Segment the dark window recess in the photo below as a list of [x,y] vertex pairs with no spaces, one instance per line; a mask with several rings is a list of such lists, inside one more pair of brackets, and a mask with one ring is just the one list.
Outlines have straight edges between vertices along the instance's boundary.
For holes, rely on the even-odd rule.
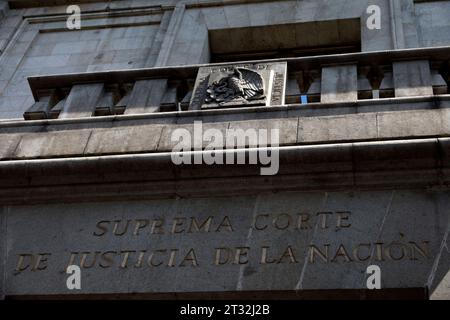
[[446,94],[450,93],[449,87],[450,81],[450,64],[449,60],[444,62],[437,62],[431,63],[431,70],[432,82],[433,92],[435,95],[439,95]]
[[395,96],[395,92],[394,88],[393,77],[392,65],[375,65],[371,66],[364,66],[358,68],[358,99],[361,100],[377,99],[392,98]]
[[290,24],[237,28],[222,29],[209,31],[209,38],[211,58],[211,62],[229,62],[283,58],[324,55],[347,53],[361,51],[361,24],[360,19],[345,19],[341,20],[320,21]]

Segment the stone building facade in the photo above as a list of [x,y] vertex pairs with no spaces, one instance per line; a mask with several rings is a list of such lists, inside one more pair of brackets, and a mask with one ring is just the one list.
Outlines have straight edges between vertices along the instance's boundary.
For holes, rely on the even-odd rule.
[[[1,298],[53,297],[234,298],[450,298],[450,251],[447,244],[450,230],[450,93],[450,1],[400,0],[302,0],[292,1],[242,0],[123,0],[119,1],[3,0],[0,4],[0,290]],[[193,158],[207,154],[209,140],[195,134],[199,124],[203,131],[214,128],[225,146],[230,131],[278,132],[277,146],[270,147],[279,167],[275,175],[262,175],[259,164],[174,163],[174,133],[179,129],[194,136],[182,154]],[[206,108],[205,94],[215,97],[217,85],[237,81],[259,87],[262,104],[241,92],[242,97]],[[249,156],[267,145],[239,139],[237,145],[217,153]],[[368,266],[377,266],[381,272],[381,290],[368,290]],[[81,268],[81,288],[70,288],[66,268],[72,264]],[[74,17],[66,8],[75,3],[81,10],[81,29],[69,29],[67,22]],[[226,82],[202,83],[217,71]]]

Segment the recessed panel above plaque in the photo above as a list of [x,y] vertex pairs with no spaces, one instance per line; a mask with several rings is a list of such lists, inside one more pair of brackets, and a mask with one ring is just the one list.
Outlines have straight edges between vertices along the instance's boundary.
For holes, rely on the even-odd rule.
[[287,63],[275,63],[245,64],[226,65],[206,67],[201,67],[198,73],[191,101],[191,110],[253,106],[283,105],[285,102],[286,75]]

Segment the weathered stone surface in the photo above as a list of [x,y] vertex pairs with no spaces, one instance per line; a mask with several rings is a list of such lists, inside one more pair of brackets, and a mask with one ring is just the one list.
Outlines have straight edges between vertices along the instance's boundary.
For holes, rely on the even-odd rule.
[[36,102],[24,113],[24,119],[27,120],[45,119],[49,117],[52,107],[54,107],[57,102],[56,98],[53,92],[49,95],[41,98]]
[[[56,159],[41,161],[14,161],[0,162],[0,183],[4,188],[8,187],[12,190],[0,194],[0,203],[24,204],[23,193],[27,193],[26,203],[57,200],[96,201],[99,197],[117,201],[118,195],[125,197],[139,197],[145,194],[146,198],[157,198],[176,195],[185,197],[233,194],[257,190],[337,190],[357,188],[397,188],[429,186],[442,187],[450,181],[448,147],[445,139],[421,139],[423,140],[381,141],[356,143],[297,146],[279,149],[279,171],[277,175],[269,177],[260,176],[262,165],[247,164],[243,165],[210,165],[200,160],[200,164],[179,166],[175,164],[171,153],[132,154],[101,157],[81,157],[69,159]],[[189,150],[192,146],[185,146],[184,151]]]
[[167,88],[167,79],[158,79],[156,80],[145,80],[137,81],[134,86],[129,98],[125,112],[125,114],[132,114],[147,113],[156,112],[160,110],[160,105],[164,96],[165,92]]
[[372,139],[377,137],[377,129],[376,114],[360,114],[358,115],[351,115],[328,117],[299,118],[298,138],[298,142],[317,142],[323,140],[335,141],[349,139],[354,139],[358,140],[367,139]]
[[99,100],[103,93],[104,85],[102,84],[86,84],[82,85],[76,85],[72,88],[70,93],[67,99],[59,116],[60,119],[71,118],[89,117],[92,116],[95,110],[97,103]]
[[419,61],[393,62],[393,71],[395,90],[395,97],[418,96],[422,96],[433,95],[433,94],[429,61],[425,60]]
[[321,101],[323,103],[329,103],[345,101],[354,101],[358,100],[357,89],[358,91],[357,70],[357,65],[343,65],[341,66],[326,67],[322,68]]
[[87,144],[89,137],[91,133],[90,130],[81,130],[79,131],[67,131],[51,133],[43,133],[25,134],[22,138],[14,153],[14,158],[34,158],[57,157],[82,156]]
[[401,136],[405,137],[410,136],[447,135],[450,133],[449,111],[445,109],[438,110],[433,110],[405,112],[394,112],[378,113],[378,133],[380,137],[390,137]]
[[21,138],[22,137],[18,134],[3,134],[2,136],[1,134],[0,145],[0,159],[8,158],[12,157],[15,150]]
[[[449,193],[401,190],[391,191],[338,192],[262,194],[229,198],[210,198],[79,204],[23,206],[11,207],[7,214],[7,237],[16,239],[7,247],[6,266],[6,294],[73,294],[66,286],[66,274],[62,272],[68,263],[82,266],[82,289],[76,293],[179,292],[196,292],[366,288],[366,267],[374,263],[382,269],[382,288],[419,288],[425,286],[440,248],[450,217],[445,207],[450,205]],[[35,265],[40,254],[41,260],[34,269],[29,255],[33,255]],[[65,214],[61,220],[61,209]],[[20,264],[20,255],[24,255]]]
[[[274,120],[276,119],[262,120],[246,121],[230,122],[229,130],[233,130],[241,138],[246,136],[251,137],[248,133],[263,134],[264,137],[267,131],[267,146],[276,143],[280,145],[292,145],[297,143],[297,136],[298,118],[292,118],[290,119],[284,119]],[[238,139],[237,147],[257,147],[258,143],[253,143],[249,140],[243,141],[238,141],[242,139]],[[264,141],[252,139],[254,141],[259,142],[260,146]],[[243,131],[243,135],[239,134]],[[278,140],[276,137],[278,134]]]
[[[229,122],[215,123],[203,123],[197,122],[196,127],[195,124],[190,123],[174,125],[168,125],[163,128],[162,134],[158,146],[158,151],[162,152],[173,151],[176,146],[179,152],[181,150],[185,151],[197,149],[196,150],[204,148],[210,143],[202,138],[204,138],[202,134],[206,132],[210,129],[218,130],[221,133],[223,140],[222,146],[226,146],[226,131],[229,126]],[[199,131],[194,131],[195,126]]]
[[[445,276],[437,286],[435,290],[432,293],[430,299],[433,300],[450,300],[450,293],[449,295],[450,287],[450,271],[448,271],[445,275]],[[448,252],[443,252],[447,261],[446,264],[448,264],[449,256]],[[442,269],[445,270],[445,266],[443,266]],[[441,263],[442,265],[445,263]]]
[[86,147],[85,155],[90,155],[113,154],[128,153],[153,152],[157,147],[161,136],[162,126],[140,126],[136,127],[114,128],[93,132]]
[[[450,123],[447,108],[435,110],[417,110],[339,115],[314,117],[306,116],[284,118],[285,113],[266,115],[260,120],[250,120],[242,114],[231,115],[223,114],[203,118],[202,129],[204,133],[211,129],[218,129],[226,142],[227,128],[233,136],[241,128],[245,134],[250,129],[257,133],[261,128],[269,133],[273,129],[279,129],[279,145],[283,146],[316,142],[326,143],[414,137],[426,138],[431,136],[438,137],[450,134]],[[46,129],[37,126],[32,129],[39,134],[26,134],[15,152],[18,141],[21,135],[19,128],[4,128],[4,138],[0,140],[1,149],[0,158],[36,158],[53,156],[82,155],[87,132],[93,130],[85,154],[96,155],[122,153],[136,153],[158,151],[171,151],[180,141],[179,134],[175,141],[171,141],[172,134],[178,129],[184,130],[192,139],[196,138],[204,149],[209,143],[208,139],[202,142],[202,132],[193,133],[195,117],[180,118],[177,125],[171,124],[177,120],[173,118],[158,118],[146,120],[129,120],[118,123],[112,128],[112,121],[102,121],[93,126],[88,123],[82,124],[60,124],[50,127],[49,132],[38,132]],[[49,149],[42,149],[42,145],[56,143],[61,146]],[[291,115],[308,115],[307,111],[297,110]],[[224,119],[232,119],[235,121],[219,122],[208,122]],[[312,109],[309,113],[323,114],[323,110],[319,113]],[[189,142],[192,147],[197,144],[193,140]],[[80,140],[75,136],[81,135]],[[238,141],[239,146],[244,145]],[[14,134],[7,132],[19,132]]]

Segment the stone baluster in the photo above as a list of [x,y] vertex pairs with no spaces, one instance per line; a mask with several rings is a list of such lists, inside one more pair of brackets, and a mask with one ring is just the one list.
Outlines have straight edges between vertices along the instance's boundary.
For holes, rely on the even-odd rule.
[[168,83],[168,79],[150,79],[146,80],[142,80],[136,81],[129,98],[125,112],[125,114],[137,114],[159,112],[162,100],[167,89]]
[[58,102],[58,98],[55,90],[51,90],[41,94],[38,101],[35,102],[23,115],[25,120],[34,120],[51,118],[50,114],[51,110]]
[[97,104],[99,100],[102,96],[104,92],[104,84],[100,83],[95,83],[93,84],[82,84],[74,85],[71,90],[63,107],[59,116],[60,119],[90,117],[94,114]]
[[357,64],[347,64],[349,65],[326,66],[322,68],[321,93],[321,103],[327,103],[355,101],[358,101],[357,89],[358,91]]
[[428,60],[417,60],[413,61],[399,61],[393,63],[393,73],[395,92],[395,97],[422,96],[428,96],[433,95],[431,76],[430,65]]

